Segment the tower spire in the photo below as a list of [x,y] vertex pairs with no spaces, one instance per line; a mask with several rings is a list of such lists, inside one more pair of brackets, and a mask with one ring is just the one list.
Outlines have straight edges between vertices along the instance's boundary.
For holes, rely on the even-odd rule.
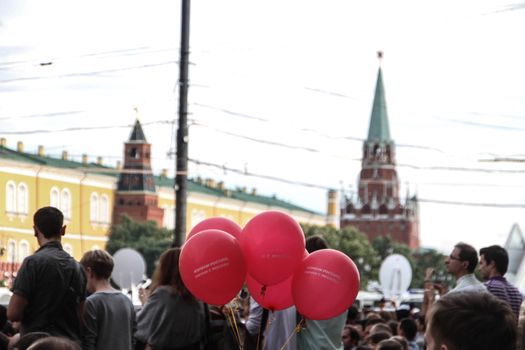
[[147,142],[146,138],[144,133],[140,122],[138,118],[137,118],[129,138],[129,141],[138,142]]
[[391,141],[386,103],[385,92],[383,82],[381,64],[383,57],[383,52],[378,50],[377,57],[378,55],[379,65],[377,79],[373,105],[369,128],[369,131],[367,141],[372,142],[376,142]]

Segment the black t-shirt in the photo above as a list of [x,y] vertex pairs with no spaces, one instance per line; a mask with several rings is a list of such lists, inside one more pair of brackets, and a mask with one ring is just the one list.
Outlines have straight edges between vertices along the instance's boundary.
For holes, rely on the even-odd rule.
[[86,279],[84,271],[80,266],[68,253],[63,250],[60,241],[51,241],[40,247],[35,253],[24,260],[14,282],[12,289],[13,293],[24,297],[28,301],[21,324],[21,335],[31,332],[42,331],[59,336],[64,336],[74,340],[80,340],[80,324],[77,314],[77,305],[85,299],[86,289]]

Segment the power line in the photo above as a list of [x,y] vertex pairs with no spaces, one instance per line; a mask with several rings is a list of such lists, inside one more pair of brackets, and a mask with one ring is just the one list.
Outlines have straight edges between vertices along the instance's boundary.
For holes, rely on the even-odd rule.
[[419,166],[408,164],[396,164],[400,167],[405,167],[417,170],[433,170],[456,171],[472,172],[495,173],[499,173],[518,174],[525,173],[525,170],[498,169],[473,168],[461,167],[437,166]]
[[[200,107],[206,108],[219,111],[224,113],[238,117],[252,120],[256,120],[261,122],[274,123],[272,120],[266,119],[243,113],[236,112],[231,110],[202,103],[194,102],[193,105]],[[322,133],[315,129],[307,128],[293,128],[296,130],[303,132],[308,132],[313,133],[324,138],[334,140],[348,140],[362,142],[366,141],[366,139],[358,137],[348,136],[335,136]],[[446,153],[442,150],[434,147],[418,145],[406,144],[396,144],[396,147],[405,148],[413,148],[429,150],[436,151],[442,153]]]
[[[453,171],[475,172],[492,173],[497,173],[520,174],[525,173],[525,170],[494,169],[476,168],[441,166],[419,166],[403,163],[401,163],[396,166],[409,168],[417,170],[430,170]],[[259,143],[296,150],[303,150],[319,154],[324,152],[322,150],[302,146],[290,145],[278,142],[254,138],[243,135],[233,133],[193,121],[191,125],[205,127],[227,135],[244,139]],[[98,130],[120,128],[129,128],[134,125],[129,124],[122,125],[104,126],[82,127],[72,127],[63,129],[47,130],[4,131],[0,132],[0,134],[9,135],[23,135],[49,133],[62,132]],[[169,124],[173,125],[174,120],[159,120],[155,121],[141,123],[143,126],[157,124]],[[331,156],[361,162],[362,158],[352,158],[345,156],[331,154]]]
[[306,90],[324,94],[337,97],[345,98],[356,99],[349,96],[345,95],[341,93],[331,91],[317,88],[310,87],[306,87],[305,85],[304,89]]
[[[434,170],[457,171],[475,172],[494,173],[509,173],[514,174],[525,173],[525,170],[492,169],[476,168],[441,166],[420,166],[403,163],[401,164],[397,164],[398,167],[405,167],[417,170]],[[303,150],[315,153],[322,153],[321,150],[308,147],[284,144],[279,142],[264,140],[233,133],[228,131],[209,126],[195,121],[192,125],[194,125],[208,128],[221,133],[239,138],[248,140],[259,143],[275,146],[291,149]],[[362,160],[339,155],[331,155],[338,158],[348,159],[361,162]]]
[[193,159],[189,158],[188,161],[198,165],[203,165],[212,167],[220,169],[224,171],[229,171],[234,173],[241,174],[245,176],[256,177],[289,184],[321,189],[326,190],[331,190],[334,188],[331,187],[320,185],[303,182],[290,180],[277,177],[269,175],[258,174],[252,173],[246,170],[242,170],[229,167],[222,165]]
[[502,157],[496,157],[492,159],[481,159],[478,161],[483,162],[501,162],[520,163],[524,163],[525,161],[525,159],[521,158]]
[[18,116],[2,117],[0,117],[0,120],[18,119],[37,118],[60,117],[58,116],[61,116],[70,115],[83,113],[85,111],[68,111],[64,112],[54,112],[50,113],[34,114]]
[[252,141],[254,142],[286,148],[291,149],[302,150],[315,153],[321,153],[321,151],[317,149],[312,148],[303,146],[298,146],[285,144],[280,142],[260,139],[234,133],[197,122],[193,122],[191,125],[199,126],[207,128],[215,131],[221,133],[231,136]]
[[[189,158],[188,161],[198,165],[202,165],[215,168],[225,172],[229,172],[251,177],[255,177],[264,179],[303,187],[314,188],[325,190],[333,190],[334,187],[291,180],[279,177],[269,175],[253,173],[248,171],[234,168],[214,163]],[[513,203],[497,203],[456,201],[422,198],[418,198],[418,201],[424,203],[430,203],[448,205],[470,206],[477,207],[515,208],[525,208],[525,204]],[[142,170],[130,169],[100,168],[78,167],[77,170],[91,172],[97,172],[109,174],[130,173],[138,173],[151,172]],[[468,186],[491,187],[525,187],[525,186],[500,185],[494,184],[445,183],[422,183],[421,185],[456,186]],[[105,158],[121,158],[120,156],[104,155]],[[357,193],[354,191],[350,191],[346,190],[346,192]]]
[[[334,188],[331,187],[289,180],[277,177],[259,174],[251,173],[245,170],[236,169],[223,165],[190,159],[188,160],[191,162],[200,165],[204,165],[220,169],[224,171],[228,171],[247,176],[257,177],[289,184],[315,188],[326,190],[331,190]],[[459,205],[464,206],[485,207],[512,208],[525,208],[525,204],[509,203],[498,203],[476,202],[453,201],[432,199],[417,198],[418,202],[451,205]],[[351,193],[355,193],[355,191],[350,191]]]
[[514,203],[516,204],[502,203],[492,203],[470,202],[455,201],[443,200],[438,200],[430,199],[416,198],[419,202],[439,204],[452,205],[467,206],[482,207],[486,207],[509,208],[525,208],[525,204],[520,204]]
[[39,76],[16,78],[0,80],[0,83],[8,83],[22,81],[26,81],[48,79],[57,79],[75,77],[88,76],[94,76],[102,74],[109,73],[139,69],[156,67],[160,66],[177,64],[180,62],[171,60],[173,61],[170,61],[132,66],[120,68],[102,70],[96,71],[77,73],[73,73],[51,76]]
[[475,122],[461,120],[444,118],[437,118],[439,119],[455,123],[473,126],[475,126],[487,128],[504,130],[513,131],[525,131],[525,128],[520,128],[501,125],[494,124],[490,124]]
[[[59,132],[82,131],[97,130],[106,129],[125,128],[129,128],[133,127],[133,124],[125,124],[123,125],[102,126],[86,127],[73,127],[61,129],[49,130],[44,129],[40,130],[11,131],[1,131],[0,134],[13,135],[26,135],[30,134],[53,133]],[[142,125],[163,124],[171,124],[175,121],[171,120],[158,120],[156,121],[141,123]]]
[[525,185],[498,184],[493,184],[489,183],[485,184],[481,183],[455,183],[433,182],[419,182],[418,181],[417,186],[432,186],[455,187],[482,187],[505,188],[525,188]]
[[[92,56],[106,55],[114,53],[118,55],[124,53],[132,51],[136,51],[150,48],[148,47],[139,47],[137,48],[121,49],[106,51],[82,54],[68,57],[69,58],[94,57]],[[24,60],[22,61],[0,62],[0,67],[4,66],[8,66],[22,64],[28,64],[36,62],[38,60]],[[54,57],[51,61],[61,60],[66,59],[63,57]],[[141,53],[136,53],[139,54]]]

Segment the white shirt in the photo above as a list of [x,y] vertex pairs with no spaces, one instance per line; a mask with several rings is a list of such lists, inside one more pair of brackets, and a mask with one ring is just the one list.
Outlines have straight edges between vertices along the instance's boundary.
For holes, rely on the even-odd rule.
[[487,289],[483,283],[476,279],[475,275],[472,273],[461,277],[457,280],[456,287],[449,291],[449,293],[458,292],[487,292]]

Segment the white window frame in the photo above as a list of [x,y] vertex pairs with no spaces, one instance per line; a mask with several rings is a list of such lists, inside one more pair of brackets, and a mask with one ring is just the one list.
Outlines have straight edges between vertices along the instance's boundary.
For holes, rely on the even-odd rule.
[[72,197],[71,192],[68,188],[64,188],[61,190],[59,203],[60,205],[60,209],[62,212],[66,220],[71,220],[72,212]]
[[17,243],[15,240],[11,239],[9,239],[7,245],[7,262],[10,263],[14,263],[16,262],[17,252]]
[[97,192],[92,192],[90,196],[90,222],[93,223],[98,223],[99,219],[99,197]]
[[109,198],[107,194],[101,194],[99,198],[99,206],[98,210],[99,210],[98,218],[100,222],[104,224],[108,224],[109,222]]
[[16,202],[17,202],[16,193],[16,185],[14,181],[7,181],[6,186],[6,212],[9,213],[15,213],[17,209]]
[[18,262],[22,263],[25,258],[30,255],[30,246],[28,241],[26,240],[21,240],[18,247]]
[[19,214],[23,214],[27,215],[28,213],[28,201],[29,197],[28,194],[28,186],[23,182],[22,182],[18,184],[17,191],[17,211]]
[[50,191],[50,206],[60,209],[60,192],[58,188],[56,187],[52,187]]

